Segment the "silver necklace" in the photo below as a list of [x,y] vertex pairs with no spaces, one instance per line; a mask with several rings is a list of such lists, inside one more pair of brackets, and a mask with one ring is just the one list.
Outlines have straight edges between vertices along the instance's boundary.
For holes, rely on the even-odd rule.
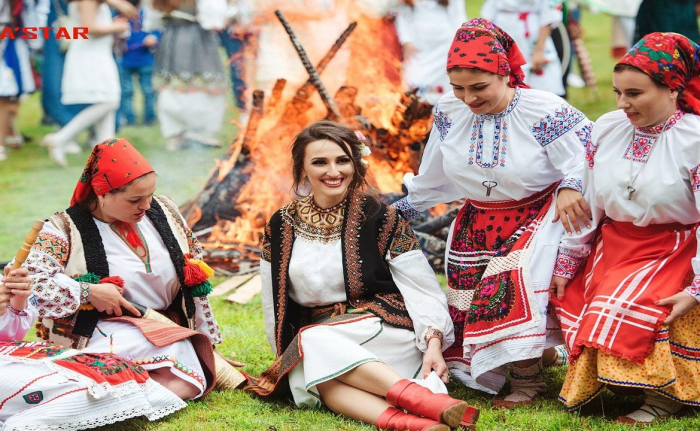
[[[671,118],[675,115],[675,111],[665,123],[663,128],[658,135],[653,135],[653,140],[652,147],[647,156],[646,161],[643,161],[642,165],[635,175],[633,175],[634,154],[630,154],[629,175],[628,184],[626,188],[628,195],[628,200],[632,201],[632,197],[636,190],[634,184],[642,171],[647,164],[654,150],[658,145],[659,139],[671,123]],[[632,151],[634,151],[634,145],[637,134],[637,127],[635,127],[633,133],[631,145]]]

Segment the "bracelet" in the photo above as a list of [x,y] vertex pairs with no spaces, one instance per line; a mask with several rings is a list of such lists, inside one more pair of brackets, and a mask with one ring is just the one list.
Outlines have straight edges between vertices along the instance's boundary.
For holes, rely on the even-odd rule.
[[22,317],[27,316],[27,313],[23,310],[19,310],[12,306],[12,305],[8,303],[7,308],[12,314]]
[[81,288],[80,297],[80,304],[83,305],[89,303],[89,293],[90,284],[86,282],[79,282],[80,288]]
[[431,327],[429,327],[425,334],[424,339],[427,345],[430,340],[436,338],[440,340],[441,344],[443,344],[443,341],[444,337],[442,331],[439,330]]

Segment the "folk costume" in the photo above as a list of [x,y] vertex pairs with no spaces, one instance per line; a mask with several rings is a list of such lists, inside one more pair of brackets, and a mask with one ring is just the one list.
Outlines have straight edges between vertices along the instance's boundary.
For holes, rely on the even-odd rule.
[[[548,26],[555,28],[562,22],[562,0],[486,0],[483,5],[481,11],[481,16],[506,30],[512,37],[521,50],[526,60],[530,61],[538,38],[541,27]],[[562,65],[556,51],[555,44],[550,36],[546,41],[544,48],[544,55],[548,62],[539,72],[532,72],[530,63],[523,66],[526,81],[533,88],[548,91],[561,96],[565,95],[565,89],[561,80],[562,72]]]
[[[148,377],[148,373],[142,368],[109,353],[93,354],[84,354],[79,351],[45,343],[17,341],[23,339],[40,312],[32,305],[28,304],[23,311],[10,307],[0,319],[0,431],[36,429],[74,430],[97,427],[144,415],[150,420],[156,420],[186,406],[176,395]],[[30,303],[35,301],[30,297]]]
[[440,5],[437,0],[415,0],[413,6],[403,3],[396,7],[396,17],[395,24],[398,37],[401,45],[409,44],[415,47],[416,52],[408,58],[404,58],[403,65],[404,70],[403,77],[405,82],[412,88],[418,89],[418,95],[430,104],[435,105],[439,99],[450,87],[449,79],[444,70],[444,57],[452,42],[454,33],[467,19],[465,2],[457,0],[450,1],[447,7]]
[[367,362],[382,361],[408,380],[420,376],[428,331],[439,330],[444,336],[444,347],[453,342],[453,330],[442,292],[412,230],[397,210],[379,203],[360,192],[354,192],[334,207],[323,209],[316,206],[311,196],[292,202],[273,215],[266,227],[261,264],[263,287],[263,309],[268,340],[278,359],[258,378],[251,377],[247,390],[266,396],[278,389],[286,389],[287,383],[280,383],[285,375],[296,404],[318,407],[322,404],[315,385],[335,378]]
[[618,63],[633,66],[672,89],[680,92],[677,111],[663,123],[653,127],[634,127],[621,110],[606,114],[596,122],[586,156],[587,168],[584,174],[585,197],[593,212],[592,227],[577,235],[564,237],[555,275],[574,279],[567,286],[563,302],[556,301],[556,311],[574,362],[568,371],[560,397],[567,407],[574,409],[589,401],[604,389],[606,384],[643,388],[684,404],[700,406],[700,306],[667,326],[663,324],[671,307],[655,305],[656,301],[684,290],[700,300],[700,255],[698,251],[697,228],[700,221],[700,115],[700,47],[683,36],[673,33],[651,33],[638,42]]
[[[135,231],[129,224],[119,222],[107,223],[93,217],[87,209],[80,205],[93,189],[98,196],[118,188],[153,170],[146,160],[124,139],[107,141],[95,147],[76,188],[69,208],[48,218],[25,263],[34,281],[34,293],[42,322],[39,334],[42,338],[63,345],[81,348],[85,352],[114,352],[150,370],[167,367],[173,374],[199,388],[201,397],[212,388],[215,380],[213,344],[221,343],[221,335],[206,295],[212,289],[196,258],[201,255],[201,247],[179,213],[176,205],[167,197],[155,196],[145,217],[137,223]],[[127,300],[154,310],[161,310],[183,328],[168,327],[152,320],[130,317],[103,317],[90,305],[88,284],[102,282],[123,284],[123,295]],[[146,250],[146,256],[140,256],[136,251],[140,242]]]
[[[417,175],[407,174],[403,180],[409,195],[394,204],[409,218],[439,203],[467,199],[450,229],[446,254],[449,310],[455,326],[455,343],[443,354],[452,374],[469,387],[495,394],[503,387],[506,377],[506,365],[512,362],[542,357],[543,349],[560,344],[559,328],[548,314],[549,287],[560,238],[565,231],[560,223],[552,223],[557,191],[563,187],[580,190],[585,146],[589,138],[591,123],[582,113],[551,93],[531,89],[524,84],[521,66],[526,62],[511,38],[499,28],[481,18],[466,22],[456,35],[448,58],[447,71],[455,67],[474,68],[509,77],[511,87],[515,87],[514,98],[503,112],[492,114],[474,114],[465,103],[450,92],[440,99],[434,111],[434,125]],[[541,366],[530,373],[541,375]]]
[[159,94],[158,98],[157,115],[163,136],[168,140],[168,149],[174,150],[178,149],[183,138],[209,145],[218,145],[217,136],[223,124],[228,85],[219,51],[218,37],[215,30],[225,27],[226,0],[181,0],[178,8],[164,16],[162,34],[156,54],[156,62],[154,70],[154,85]]

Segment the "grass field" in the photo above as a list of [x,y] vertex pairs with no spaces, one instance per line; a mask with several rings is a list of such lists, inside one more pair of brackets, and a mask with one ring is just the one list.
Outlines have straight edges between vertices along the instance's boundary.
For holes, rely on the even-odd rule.
[[[14,255],[33,219],[42,218],[66,207],[88,153],[69,157],[70,168],[61,169],[48,160],[46,149],[39,147],[38,142],[51,128],[39,125],[41,116],[36,94],[21,107],[20,128],[35,140],[19,150],[10,150],[8,161],[0,163],[0,261],[7,261]],[[109,430],[308,430],[370,430],[374,428],[335,415],[327,410],[296,409],[288,399],[263,401],[247,393],[214,391],[204,400],[190,403],[187,409],[152,424],[140,418],[102,429]],[[497,411],[490,408],[491,397],[455,384],[450,385],[451,394],[482,408],[479,430],[622,430],[628,428],[612,424],[613,419],[636,408],[641,402],[641,398],[627,398],[605,394],[574,413],[566,412],[556,397],[566,369],[558,368],[546,370],[548,389],[545,397],[531,406],[512,411]],[[175,153],[165,152],[158,127],[126,127],[119,133],[136,145],[153,164],[159,174],[157,193],[170,195],[179,203],[183,203],[197,191],[214,163],[214,159],[224,153],[224,149],[190,149]],[[273,360],[263,329],[261,302],[259,298],[246,305],[234,305],[214,297],[213,306],[222,329],[225,341],[221,349],[225,353],[235,352],[237,359],[247,364],[246,371],[255,374],[260,373]],[[571,90],[570,101],[594,120],[616,107],[610,83],[613,60],[609,58],[610,18],[604,15],[584,14],[585,42],[591,55],[600,90],[576,89]],[[688,415],[648,429],[694,430],[700,428],[697,411],[691,411]],[[469,17],[478,16],[480,1],[468,1]],[[224,130],[225,140],[235,137],[236,127],[229,123]],[[235,118],[236,110],[230,107],[226,118]]]

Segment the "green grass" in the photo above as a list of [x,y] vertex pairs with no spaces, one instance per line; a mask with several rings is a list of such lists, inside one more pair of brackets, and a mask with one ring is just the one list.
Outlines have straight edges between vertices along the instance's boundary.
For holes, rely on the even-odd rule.
[[[10,150],[8,162],[0,162],[0,200],[3,210],[0,214],[0,261],[10,259],[19,247],[33,219],[42,218],[66,207],[74,186],[81,172],[87,153],[69,157],[70,168],[61,169],[48,160],[46,149],[38,146],[38,142],[51,128],[39,125],[41,114],[38,97],[34,95],[22,105],[19,122],[22,131],[35,139],[20,150]],[[214,391],[202,401],[191,402],[186,409],[154,423],[141,418],[102,428],[106,430],[292,430],[370,430],[375,429],[324,410],[297,409],[288,399],[262,400],[248,393]],[[627,430],[625,426],[614,425],[611,420],[638,407],[642,399],[614,396],[607,393],[575,412],[568,413],[557,400],[557,394],[563,380],[565,369],[556,367],[545,372],[548,389],[545,397],[531,406],[511,411],[497,411],[490,408],[491,397],[455,384],[449,386],[452,395],[464,399],[482,409],[479,430]],[[212,167],[214,158],[223,154],[226,149],[192,149],[171,153],[164,150],[163,141],[157,127],[127,127],[118,134],[127,138],[154,164],[159,176],[158,192],[172,196],[180,204],[194,195]],[[237,359],[246,363],[246,371],[255,374],[261,373],[273,359],[264,333],[260,297],[245,305],[231,304],[214,297],[213,307],[223,331],[225,341],[221,349],[225,353],[235,352]],[[604,113],[616,108],[611,86],[611,73],[614,62],[609,56],[610,18],[604,15],[585,14],[583,19],[586,46],[590,52],[599,88],[597,94],[585,89],[571,89],[570,101],[594,120]],[[648,430],[694,430],[700,426],[696,410],[686,416],[666,422]],[[468,1],[469,17],[477,16],[481,1]],[[236,128],[228,123],[222,133],[228,142],[235,136]],[[230,107],[226,118],[235,118],[236,112]]]

